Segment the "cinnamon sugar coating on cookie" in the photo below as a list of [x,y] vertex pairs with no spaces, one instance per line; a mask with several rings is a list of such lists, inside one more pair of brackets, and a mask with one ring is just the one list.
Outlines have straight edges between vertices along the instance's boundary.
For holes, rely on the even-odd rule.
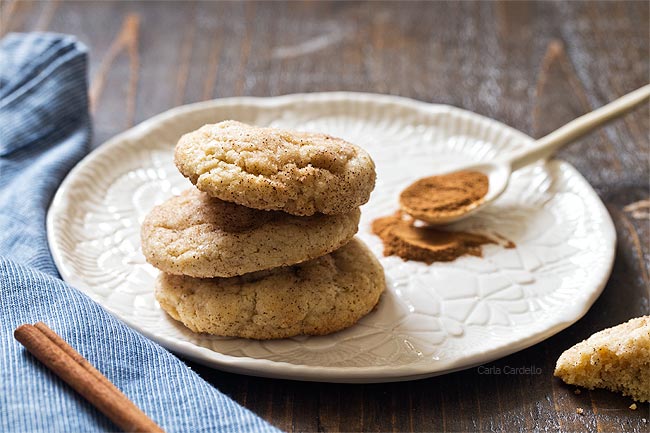
[[355,239],[330,254],[294,266],[277,268],[233,278],[200,279],[161,273],[157,281],[156,298],[165,311],[193,331],[217,335],[261,339],[284,338],[299,335],[324,335],[349,327],[373,309],[385,288],[384,274],[380,263],[361,241]]
[[367,202],[375,183],[375,166],[370,156],[362,149],[341,139],[322,134],[301,132],[251,126],[237,121],[224,121],[219,123],[206,125],[181,137],[175,149],[175,163],[182,174],[191,180],[196,187],[214,197],[248,207],[267,210],[280,210],[294,215],[335,214],[345,213]]
[[270,268],[296,264],[328,253],[347,243],[357,231],[360,215],[358,208],[343,214],[333,215],[318,214],[307,217],[300,217],[277,211],[266,211],[249,208],[217,199],[192,188],[154,208],[144,220],[141,229],[142,250],[148,262],[166,273],[204,278],[211,277],[229,277]]

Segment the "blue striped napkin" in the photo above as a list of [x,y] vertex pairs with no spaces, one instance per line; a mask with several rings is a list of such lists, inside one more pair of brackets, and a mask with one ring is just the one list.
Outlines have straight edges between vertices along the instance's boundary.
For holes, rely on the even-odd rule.
[[145,412],[168,432],[273,432],[277,430],[212,387],[166,350],[130,329],[80,292],[61,281],[48,249],[45,228],[46,209],[59,183],[72,166],[88,151],[90,128],[88,112],[85,47],[72,36],[42,33],[10,34],[0,41],[0,328],[0,432],[71,432],[117,431],[117,427],[29,355],[13,337],[13,330],[21,324],[44,321],[100,370]]

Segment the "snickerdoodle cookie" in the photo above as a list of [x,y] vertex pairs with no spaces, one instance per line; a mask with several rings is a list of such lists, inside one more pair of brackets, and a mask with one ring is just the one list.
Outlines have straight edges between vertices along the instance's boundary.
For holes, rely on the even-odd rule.
[[329,254],[304,263],[230,278],[199,279],[161,273],[157,281],[156,298],[163,309],[193,331],[218,335],[262,339],[284,338],[299,335],[323,335],[349,327],[373,309],[385,287],[383,269],[375,257],[361,241],[353,239],[348,244]]
[[564,352],[558,359],[554,374],[567,383],[585,387],[589,389],[602,388],[620,392],[642,402],[650,401],[650,316],[644,316],[629,321],[620,325],[598,332]]
[[280,210],[295,215],[308,216],[316,213],[339,214],[348,212],[367,202],[375,183],[375,165],[368,153],[356,146],[341,139],[322,134],[291,131],[279,129],[257,127],[234,121],[224,121],[219,123],[206,125],[181,137],[175,149],[175,163],[181,173],[201,190],[216,198],[253,208],[268,210]]
[[204,193],[192,188],[154,208],[144,220],[141,230],[142,250],[148,262],[166,273],[204,278],[215,277],[229,277],[281,266],[291,265],[312,259],[328,253],[347,243],[357,232],[360,214],[359,208],[337,215],[319,214],[307,217],[300,217],[277,211],[265,211],[249,208],[210,197]]

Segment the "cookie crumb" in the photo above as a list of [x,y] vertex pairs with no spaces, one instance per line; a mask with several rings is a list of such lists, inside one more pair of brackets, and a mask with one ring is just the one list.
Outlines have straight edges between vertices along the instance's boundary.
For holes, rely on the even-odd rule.
[[632,403],[629,407],[629,409],[634,410],[638,409],[637,408],[637,407],[636,403]]
[[582,408],[578,407],[577,409],[576,407],[576,413],[580,415],[583,415],[584,414],[584,410]]
[[574,394],[576,395],[580,395],[581,393],[581,389],[577,388],[574,390]]

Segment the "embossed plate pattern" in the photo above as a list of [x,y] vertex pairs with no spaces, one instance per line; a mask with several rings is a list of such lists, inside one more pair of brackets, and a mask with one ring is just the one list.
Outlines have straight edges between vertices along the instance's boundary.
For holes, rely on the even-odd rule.
[[[500,235],[516,243],[515,249],[494,245],[485,246],[483,258],[464,257],[450,263],[420,264],[382,255],[382,243],[368,230],[373,219],[396,211],[398,192],[419,177],[454,168],[470,161],[487,160],[532,143],[531,138],[495,121],[453,107],[429,104],[391,96],[339,92],[263,98],[231,98],[178,107],[155,117],[115,137],[85,158],[68,176],[57,193],[48,214],[48,233],[51,250],[63,278],[84,292],[120,319],[165,347],[197,361],[221,369],[255,375],[317,381],[364,382],[406,380],[453,371],[493,360],[542,341],[578,320],[598,297],[611,271],[615,248],[615,232],[609,215],[591,187],[571,165],[557,160],[518,171],[505,194],[492,206],[454,227]],[[330,133],[360,145],[369,151],[377,164],[378,181],[369,203],[363,207],[359,235],[382,261],[389,286],[377,309],[351,328],[325,337],[304,337],[264,342],[196,335],[166,315],[153,299],[152,287],[157,271],[145,262],[140,249],[139,224],[154,205],[192,185],[176,171],[172,161],[174,144],[183,133],[224,119]]]

